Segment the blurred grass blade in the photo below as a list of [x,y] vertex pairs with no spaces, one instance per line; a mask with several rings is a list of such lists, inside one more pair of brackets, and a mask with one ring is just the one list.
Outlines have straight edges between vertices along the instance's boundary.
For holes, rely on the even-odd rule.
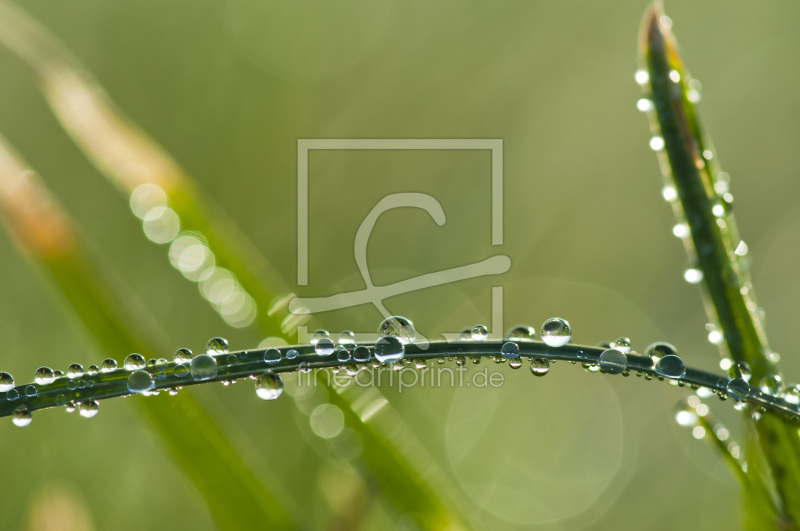
[[[722,337],[723,354],[728,354],[734,363],[745,362],[752,368],[752,384],[759,384],[764,377],[777,372],[759,317],[748,269],[747,247],[741,242],[731,209],[732,201],[726,175],[719,172],[716,157],[709,139],[704,133],[695,105],[699,98],[697,85],[683,65],[671,27],[673,22],[663,14],[660,3],[654,3],[645,14],[640,33],[640,54],[641,68],[636,77],[652,103],[642,107],[651,109],[652,148],[658,152],[667,187],[671,187],[677,200],[672,202],[678,221],[688,225],[690,237],[685,240],[688,255],[702,275],[709,319],[717,325]],[[765,414],[754,424],[758,434],[758,442],[768,463],[786,517],[795,528],[800,522],[800,441],[796,428],[774,414]],[[750,477],[758,481],[758,471],[750,470]],[[753,408],[748,408],[747,414],[754,414]]]
[[[92,260],[66,215],[41,181],[0,138],[0,211],[4,222],[19,248],[48,271],[102,350],[117,354],[137,352],[150,357],[161,357],[166,350],[158,342],[159,332],[137,317],[137,312],[128,311],[130,301],[136,298],[120,284],[107,281],[107,276]],[[278,529],[297,527],[284,508],[287,502],[276,486],[271,492],[252,473],[211,417],[187,394],[171,397],[151,397],[136,401],[165,443],[174,460],[202,495],[218,525],[223,529],[244,529],[254,527],[255,523]]]
[[[177,244],[182,237],[204,247],[209,276],[203,278],[201,270],[185,277],[195,281],[218,274],[230,276],[245,302],[233,311],[225,304],[208,299],[230,326],[246,327],[254,320],[263,335],[291,338],[297,326],[304,323],[308,316],[289,314],[287,305],[293,296],[287,286],[257,251],[220,213],[205,202],[189,178],[172,158],[120,113],[79,63],[64,51],[64,46],[21,10],[0,0],[0,41],[29,65],[39,78],[42,89],[51,107],[63,126],[103,174],[130,197],[134,213],[144,219],[146,229],[148,212],[164,213],[162,198],[178,221],[182,232],[160,242]],[[415,466],[420,458],[408,459],[409,452],[402,453],[396,440],[385,436],[366,424],[353,410],[352,402],[333,389],[329,399],[344,412],[350,426],[360,435],[363,447],[371,449],[361,454],[384,491],[399,510],[410,515],[423,527],[434,528],[448,527],[458,520],[452,488],[445,480],[436,484],[434,479],[443,475],[431,470],[436,465],[432,461],[427,471]],[[422,444],[414,453],[425,452]],[[408,439],[412,437],[410,430],[406,430]]]

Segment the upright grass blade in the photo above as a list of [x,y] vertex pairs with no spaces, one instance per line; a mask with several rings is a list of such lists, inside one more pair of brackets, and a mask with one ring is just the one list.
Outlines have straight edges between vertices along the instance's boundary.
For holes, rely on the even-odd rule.
[[[658,2],[648,9],[643,20],[640,36],[641,69],[636,78],[646,91],[643,108],[651,110],[651,126],[654,136],[650,146],[657,151],[666,182],[665,197],[671,201],[679,223],[687,223],[690,236],[684,240],[690,259],[696,262],[686,280],[703,280],[708,318],[718,326],[723,354],[729,356],[735,369],[745,362],[752,370],[752,384],[759,384],[777,370],[760,321],[748,270],[747,247],[740,239],[731,209],[732,201],[726,175],[720,173],[710,140],[704,133],[695,105],[699,98],[696,86],[683,64],[671,27],[671,20],[666,17]],[[791,426],[783,418],[767,413],[754,422],[758,442],[768,464],[771,477],[780,500],[784,525],[800,526],[800,441],[796,426]],[[748,470],[752,480],[770,482],[766,474],[757,478],[758,470]],[[757,387],[747,387],[743,399],[760,392]],[[746,414],[760,416],[751,407]]]
[[[42,183],[0,137],[0,212],[6,225],[20,249],[49,273],[71,306],[103,350],[116,353],[137,352],[146,356],[159,357],[166,351],[155,339],[163,335],[129,309],[128,301],[136,298],[119,284],[108,281],[105,273],[94,263],[68,218]],[[142,411],[161,437],[176,463],[201,493],[218,525],[224,529],[245,529],[264,526],[277,529],[289,529],[297,526],[286,510],[287,501],[275,484],[271,491],[252,473],[211,417],[188,394],[169,398],[157,397],[136,401]]]
[[[253,320],[263,335],[291,337],[295,327],[303,323],[307,316],[289,314],[288,303],[293,296],[280,278],[249,242],[214,208],[206,202],[191,180],[168,154],[123,116],[81,66],[50,33],[17,7],[0,0],[0,42],[29,65],[37,77],[42,91],[56,116],[86,155],[105,176],[129,197],[147,229],[148,215],[175,216],[184,232],[164,239],[159,243],[176,242],[183,236],[192,239],[192,245],[204,245],[210,274],[230,274],[244,302],[232,308],[220,301],[209,300],[231,326],[248,327]],[[384,492],[401,512],[412,515],[423,528],[449,527],[461,519],[448,482],[431,480],[442,475],[418,469],[398,447],[397,442],[377,432],[354,412],[351,401],[334,388],[328,398],[343,411],[350,426],[359,434],[363,447],[370,449],[362,453],[362,457]],[[199,281],[203,275],[193,275],[192,280]]]

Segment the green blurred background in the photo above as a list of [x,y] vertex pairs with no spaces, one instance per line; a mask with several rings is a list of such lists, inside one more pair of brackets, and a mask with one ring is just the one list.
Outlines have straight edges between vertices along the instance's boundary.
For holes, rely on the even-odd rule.
[[[555,314],[571,321],[574,341],[590,345],[628,335],[639,352],[656,339],[672,342],[691,366],[718,370],[719,354],[706,340],[700,290],[681,280],[686,258],[680,242],[669,233],[674,217],[660,196],[661,174],[648,142],[648,120],[634,107],[640,88],[633,82],[638,27],[646,2],[306,1],[20,1],[21,5],[65,42],[124,112],[175,157],[277,268],[290,285],[296,285],[296,147],[298,138],[501,138],[504,142],[504,246],[491,247],[489,152],[313,152],[310,161],[310,284],[297,293],[316,297],[364,287],[352,254],[353,235],[368,211],[387,193],[416,190],[436,196],[447,214],[447,225],[438,228],[421,210],[397,210],[382,216],[372,236],[368,254],[374,282],[380,285],[506,253],[513,266],[504,276],[478,278],[386,300],[390,311],[410,317],[427,337],[480,323],[491,324],[491,286],[503,285],[505,324],[539,324]],[[557,363],[545,379],[491,364],[507,378],[501,389],[383,389],[421,448],[444,473],[477,529],[737,528],[739,489],[719,458],[672,420],[673,406],[687,391],[638,379],[586,374],[578,367]],[[691,72],[703,82],[702,111],[732,185],[740,230],[752,253],[754,286],[767,315],[767,331],[789,381],[800,380],[800,362],[792,353],[795,302],[800,296],[800,212],[796,198],[800,135],[799,76],[791,66],[800,60],[798,5],[672,1],[666,4]],[[5,484],[0,502],[0,527],[12,529],[28,526],[32,513],[66,503],[96,529],[212,529],[213,523],[198,494],[162,451],[160,441],[132,411],[138,397],[104,402],[99,415],[90,421],[58,410],[38,413],[28,429],[0,424],[0,451]],[[163,325],[173,346],[201,350],[210,336],[222,335],[237,349],[256,346],[253,331],[231,329],[166,260],[166,248],[147,242],[125,199],[106,182],[61,129],[22,63],[0,49],[0,131],[38,171],[117,275],[135,290],[147,312]],[[388,505],[365,495],[372,490],[339,455],[341,444],[321,438],[288,398],[263,404],[244,381],[231,387],[204,385],[187,390],[206,405],[258,475],[276,473],[315,528],[332,528],[355,517],[365,529],[411,524]],[[40,364],[59,368],[128,354],[100,351],[45,275],[19,254],[6,231],[0,231],[0,368],[27,382]],[[381,318],[375,308],[364,306],[319,315],[310,326],[372,332]],[[731,406],[714,402],[712,411],[738,432]]]

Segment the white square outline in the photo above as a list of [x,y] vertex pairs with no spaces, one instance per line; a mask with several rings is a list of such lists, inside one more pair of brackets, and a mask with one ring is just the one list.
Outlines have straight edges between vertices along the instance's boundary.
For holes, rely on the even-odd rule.
[[503,139],[298,139],[297,146],[298,206],[297,221],[298,241],[298,267],[297,286],[308,286],[308,178],[308,167],[309,151],[313,149],[320,150],[491,150],[491,179],[492,229],[491,246],[503,245]]

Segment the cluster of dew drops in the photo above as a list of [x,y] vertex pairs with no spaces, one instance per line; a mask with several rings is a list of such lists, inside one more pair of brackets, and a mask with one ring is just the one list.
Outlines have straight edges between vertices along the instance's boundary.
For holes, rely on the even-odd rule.
[[[388,366],[399,371],[407,364],[413,364],[419,370],[427,367],[426,359],[409,360],[405,358],[406,345],[416,341],[416,330],[409,319],[398,315],[383,319],[377,330],[377,341],[372,345],[357,345],[352,331],[341,332],[336,343],[326,330],[317,330],[311,334],[310,343],[315,354],[321,358],[334,357],[339,364],[331,367],[334,372],[345,370],[349,376],[354,376],[371,361],[373,368]],[[209,340],[206,354],[193,355],[189,348],[178,349],[172,363],[163,358],[147,360],[139,354],[130,354],[125,358],[122,369],[129,372],[126,384],[129,394],[158,395],[157,382],[165,379],[167,370],[177,378],[189,377],[196,382],[211,380],[219,375],[219,360],[230,365],[250,355],[246,351],[228,354],[228,344],[225,339],[217,337]],[[118,371],[116,360],[108,358],[99,365],[90,365],[86,370],[79,364],[72,364],[63,372],[41,367],[35,372],[34,383],[17,389],[10,373],[0,371],[0,390],[8,401],[32,399],[39,393],[36,385],[47,385],[66,376],[68,390],[84,389],[94,385],[93,379],[83,377]],[[631,341],[621,336],[613,342],[602,345],[606,349],[594,360],[584,362],[583,367],[590,372],[630,375],[627,355],[631,353]],[[645,355],[653,361],[653,370],[659,378],[668,379],[677,384],[686,372],[686,366],[671,344],[657,341],[646,348]],[[513,370],[522,367],[519,342],[536,341],[536,329],[527,325],[517,325],[508,330],[498,354],[492,357],[498,363],[508,363]],[[741,363],[732,365],[731,377],[726,384],[726,393],[718,393],[721,398],[734,397],[739,408],[752,393],[749,381],[749,367]],[[558,348],[568,345],[573,335],[567,320],[555,317],[546,320],[541,327],[541,341],[549,347]],[[275,400],[283,393],[283,383],[279,375],[270,368],[250,377],[255,380],[255,390],[258,397],[265,400]],[[794,405],[800,404],[800,386],[783,386],[780,376],[774,375],[761,380],[761,392],[782,398]],[[57,404],[65,406],[68,413],[77,410],[82,417],[91,418],[99,412],[98,400],[67,401],[64,395],[58,395]],[[260,359],[268,366],[274,366],[283,360],[292,361],[301,356],[297,349],[288,347],[284,349],[268,348]],[[489,336],[488,329],[481,324],[460,331],[458,341],[486,342]],[[552,360],[542,356],[530,356],[530,370],[533,375],[542,376],[548,374]],[[32,420],[31,410],[23,403],[13,412],[12,421],[16,426],[28,426]],[[467,362],[464,356],[457,355],[437,358],[438,364],[452,358],[461,367]],[[299,363],[298,370],[310,373],[311,368]],[[175,395],[181,387],[170,387],[168,393]],[[473,355],[472,361],[477,364],[481,357]],[[644,374],[646,380],[652,379],[652,375]]]

